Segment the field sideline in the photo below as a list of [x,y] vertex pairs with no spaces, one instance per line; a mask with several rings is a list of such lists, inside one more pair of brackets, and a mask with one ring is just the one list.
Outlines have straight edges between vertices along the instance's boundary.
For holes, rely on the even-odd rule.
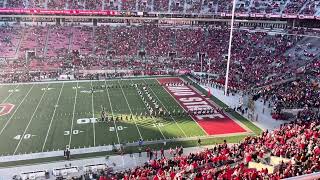
[[[0,156],[13,155],[29,153],[54,151],[63,149],[68,145],[72,148],[76,149],[80,148],[137,142],[140,138],[146,141],[196,137],[201,136],[206,136],[208,131],[195,116],[187,116],[175,115],[163,117],[158,117],[143,116],[148,111],[147,107],[142,97],[150,103],[147,94],[143,93],[139,95],[138,91],[143,92],[143,86],[132,86],[132,84],[148,84],[147,88],[149,93],[156,102],[167,112],[182,112],[186,110],[179,100],[164,87],[160,85],[158,79],[149,78],[141,79],[110,80],[104,81],[85,81],[73,82],[51,83],[0,85],[0,100],[2,109],[0,113],[0,140],[2,144],[0,147]],[[123,120],[113,118],[111,122],[99,122],[100,116],[102,110],[104,108],[108,116],[123,117]],[[243,124],[240,126],[247,130]],[[95,88],[92,94],[91,88]],[[109,88],[98,88],[107,86]]]

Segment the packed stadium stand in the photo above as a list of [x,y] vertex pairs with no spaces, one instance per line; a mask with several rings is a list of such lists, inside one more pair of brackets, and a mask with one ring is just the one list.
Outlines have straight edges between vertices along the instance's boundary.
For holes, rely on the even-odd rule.
[[[121,1],[113,0],[71,0],[67,1],[59,0],[50,0],[46,1],[34,0],[9,0],[1,2],[0,7],[3,8],[47,9],[54,10],[66,10],[70,9],[87,10],[114,10],[135,12],[139,11],[150,12],[160,12],[183,13],[201,13],[206,14],[215,13],[231,13],[232,7],[232,0],[224,1],[220,0],[214,1],[206,0],[202,1],[198,0],[198,1],[189,0],[185,1],[173,0],[155,0],[151,1],[133,0],[119,0]],[[236,8],[236,13],[254,13],[284,14],[315,15],[320,13],[319,0],[279,0],[275,1],[271,0],[243,0],[237,1]]]
[[[93,173],[95,177],[103,179],[161,179],[254,179],[281,179],[315,172],[320,170],[319,157],[320,153],[319,138],[319,121],[312,117],[307,121],[297,119],[296,121],[283,125],[279,128],[271,132],[263,132],[261,136],[257,137],[248,137],[241,143],[228,146],[227,142],[210,149],[185,155],[180,155],[174,151],[175,157],[163,158],[156,158],[151,160],[142,167],[138,167],[125,171],[112,174],[107,174],[103,171],[99,172],[87,172],[85,176]],[[248,168],[249,162],[258,162],[262,168],[258,171],[254,168]],[[280,161],[275,163],[269,160],[273,157],[284,157]],[[269,164],[272,168],[267,168]],[[277,168],[276,172],[273,168]]]
[[[130,64],[123,62],[122,69],[141,69],[141,59],[138,55],[138,51],[146,51],[145,58],[151,61],[149,65],[151,69],[158,71],[163,71],[168,67],[173,68],[188,69],[192,68],[196,71],[200,71],[201,63],[197,60],[198,52],[205,53],[207,58],[206,63],[210,58],[211,71],[216,73],[218,77],[215,81],[223,84],[225,71],[222,67],[224,66],[224,55],[227,54],[228,44],[227,45],[229,29],[222,27],[203,28],[197,27],[159,27],[151,25],[123,26],[113,26],[106,25],[97,27],[83,26],[75,27],[45,26],[9,27],[5,26],[1,27],[2,39],[2,45],[4,52],[3,57],[15,57],[24,58],[26,50],[35,50],[36,56],[31,62],[43,62],[43,59],[55,59],[51,66],[57,67],[57,64],[67,63],[66,57],[74,61],[69,61],[74,67],[79,69],[106,68],[112,69],[119,64],[105,64],[104,59],[113,52],[114,58],[123,59],[131,59],[138,62],[135,64]],[[273,34],[272,32],[242,29],[235,30],[232,58],[236,58],[238,63],[232,64],[231,69],[230,85],[242,90],[250,87],[267,85],[280,80],[289,78],[295,75],[295,72],[305,65],[317,63],[317,58],[319,58],[320,48],[318,42],[308,37],[308,30],[292,31],[284,31],[280,34]],[[179,60],[179,65],[172,61],[168,61],[169,64],[161,64],[163,60],[169,59],[168,52],[175,52],[175,59]],[[20,69],[21,70],[27,66],[34,68],[42,68],[37,66],[37,63],[30,63],[26,64],[22,63]],[[84,57],[90,56],[90,64]],[[204,70],[208,70],[208,65],[204,65]],[[254,73],[242,73],[249,70]],[[305,34],[296,35],[299,31]],[[78,54],[72,54],[72,52],[76,50]],[[317,36],[320,32],[315,32]]]

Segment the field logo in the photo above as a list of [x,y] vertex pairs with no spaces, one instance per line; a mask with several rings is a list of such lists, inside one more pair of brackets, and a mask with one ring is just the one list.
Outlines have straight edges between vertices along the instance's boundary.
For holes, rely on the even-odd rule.
[[15,105],[8,103],[3,103],[5,104],[0,104],[0,116],[3,116],[9,114],[13,109]]

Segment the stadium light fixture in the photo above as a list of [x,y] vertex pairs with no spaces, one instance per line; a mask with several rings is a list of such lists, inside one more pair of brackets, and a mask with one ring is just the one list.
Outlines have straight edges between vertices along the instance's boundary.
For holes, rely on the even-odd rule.
[[232,44],[233,34],[234,18],[235,12],[236,0],[233,0],[232,14],[231,21],[230,33],[229,40],[228,54],[227,61],[226,77],[225,82],[225,88],[224,92],[225,96],[227,95],[228,87],[229,71],[230,66],[231,52]]

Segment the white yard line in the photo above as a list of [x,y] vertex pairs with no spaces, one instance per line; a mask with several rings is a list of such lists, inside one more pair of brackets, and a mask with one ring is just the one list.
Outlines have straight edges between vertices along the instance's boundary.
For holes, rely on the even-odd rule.
[[[119,146],[120,149],[121,145],[119,136],[118,132],[117,128],[118,130],[115,120],[114,116],[113,118],[114,115],[111,101],[109,91],[106,85],[106,81],[105,80],[105,85],[107,92],[109,102],[111,110],[113,120],[115,128],[115,131],[116,133]],[[124,157],[122,156],[121,155],[122,159],[122,165],[124,168]]]
[[[116,133],[119,146],[120,146],[120,140],[119,135],[117,130],[117,126],[115,120],[113,116],[114,116],[112,105],[109,92],[108,88],[106,88],[108,97],[108,99],[110,106],[113,120],[115,128],[115,131]],[[105,88],[106,86],[106,80],[105,82]]]
[[[122,91],[122,93],[125,99],[127,104],[130,111],[131,116],[133,116],[133,114],[130,106],[127,99],[122,87],[120,82],[118,80],[118,84],[119,84]],[[143,139],[143,138],[140,131],[135,119],[133,117],[134,122],[138,132],[141,139]]]
[[78,83],[77,81],[76,90],[75,96],[74,100],[75,98],[74,103],[73,110],[72,119],[70,131],[69,144],[68,143],[69,147],[70,148],[71,148],[70,144],[71,145],[73,130],[73,124],[75,123],[73,123],[75,115],[75,111],[77,100],[77,95],[78,87]]
[[13,117],[21,105],[25,100],[27,96],[28,96],[32,89],[33,89],[34,85],[32,85],[32,86],[22,100],[19,104],[18,106],[12,114],[10,118],[9,118],[4,126],[1,130],[0,133],[0,137],[7,126],[10,122]]
[[45,140],[42,147],[42,151],[43,153],[46,144],[49,133],[51,129],[52,123],[55,116],[56,110],[58,106],[58,105],[61,95],[64,85],[64,84],[63,82],[61,89],[60,87],[60,92],[57,100],[55,106],[54,104],[54,109],[51,119],[48,130],[46,135]]
[[151,117],[151,118],[154,122],[155,124],[158,128],[164,140],[167,140],[162,131],[160,127],[161,126],[158,126],[156,121],[155,118]]
[[[156,126],[160,132],[164,140],[166,140],[166,138],[163,133],[161,129],[157,124],[156,120],[152,117],[151,118],[154,122]],[[143,103],[145,107],[146,112],[147,111],[147,107],[145,103]],[[139,97],[141,98],[140,95]],[[142,102],[142,99],[141,100]]]
[[43,93],[39,101],[38,102],[38,103],[28,123],[21,137],[20,138],[20,139],[14,151],[13,155],[15,155],[21,143],[24,138],[23,138],[25,135],[35,115],[43,99],[43,98],[47,91],[48,86],[49,88],[49,83],[46,87],[46,88]]
[[[168,91],[164,86],[164,88],[166,91],[176,102],[185,112],[187,112],[183,107],[169,91],[168,93]],[[188,115],[202,130],[208,137],[209,134],[201,127],[203,126],[199,126],[201,125],[190,115]],[[158,80],[156,78],[156,80],[158,83],[159,84],[160,84]],[[200,96],[202,95],[200,94],[199,94]]]
[[[93,138],[94,146],[96,146],[96,141],[95,126],[95,122],[92,123],[93,127]],[[90,93],[93,95],[91,95],[92,103],[92,114],[93,118],[95,118],[95,114],[93,113],[95,113],[94,109],[94,105],[93,100],[94,99],[93,96],[94,93]],[[91,83],[91,90],[93,88],[92,84],[92,80]]]
[[[188,137],[181,127],[179,126],[175,119],[171,114],[170,116],[173,121],[174,119],[174,121],[177,126],[181,131],[184,135],[186,137]],[[159,101],[168,113],[168,110],[164,105],[157,95],[156,96],[156,92],[155,94],[153,90],[150,86],[149,88]],[[148,83],[144,80],[144,81],[146,84]]]

